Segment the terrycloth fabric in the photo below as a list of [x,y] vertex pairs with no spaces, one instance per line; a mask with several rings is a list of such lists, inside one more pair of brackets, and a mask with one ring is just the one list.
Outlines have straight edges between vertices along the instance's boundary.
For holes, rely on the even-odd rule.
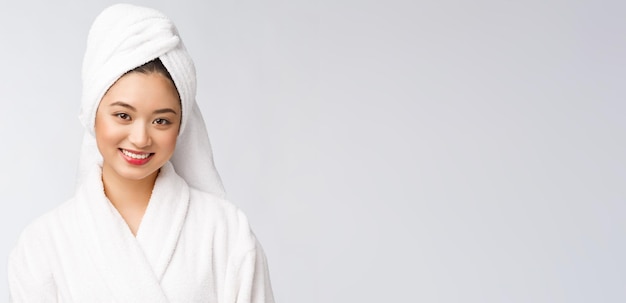
[[177,171],[191,187],[220,196],[224,196],[224,188],[213,162],[211,147],[203,119],[195,99],[196,93],[196,78],[194,65],[179,36],[175,25],[164,15],[157,10],[126,4],[118,4],[105,9],[95,20],[90,30],[83,64],[82,77],[83,89],[80,119],[86,130],[80,156],[78,184],[80,184],[88,170],[96,163],[101,164],[103,159],[97,149],[94,129],[96,112],[100,101],[110,86],[121,76],[127,72],[156,58],[160,59],[172,77],[181,99],[182,111],[182,122],[175,152],[171,160]]
[[249,226],[245,215],[230,203],[222,198],[190,188],[169,163],[162,168],[155,185],[154,191],[136,237],[130,231],[123,219],[104,195],[100,167],[94,166],[73,198],[31,224],[21,235],[19,243],[10,256],[8,272],[12,302],[218,302],[227,303],[260,302],[271,303],[273,299],[265,256]]

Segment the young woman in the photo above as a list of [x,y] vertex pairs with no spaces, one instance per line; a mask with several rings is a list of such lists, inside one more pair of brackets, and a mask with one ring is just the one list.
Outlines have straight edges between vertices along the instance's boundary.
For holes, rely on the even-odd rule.
[[210,145],[202,117],[195,101],[195,73],[193,64],[174,26],[169,19],[156,10],[123,4],[107,8],[97,17],[90,31],[83,67],[83,88],[81,120],[86,129],[80,160],[79,183],[74,197],[29,225],[24,231],[8,261],[11,302],[274,302],[265,257],[243,213],[223,198],[224,192],[213,163]]

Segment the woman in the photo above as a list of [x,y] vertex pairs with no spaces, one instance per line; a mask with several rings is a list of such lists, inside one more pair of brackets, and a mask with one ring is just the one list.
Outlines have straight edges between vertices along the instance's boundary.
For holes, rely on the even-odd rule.
[[86,129],[80,160],[79,183],[74,197],[34,222],[25,229],[9,259],[9,280],[12,302],[274,302],[265,257],[243,213],[223,198],[224,192],[213,163],[210,144],[195,98],[195,71],[191,60],[170,20],[156,10],[119,3],[106,9],[95,20],[90,31],[83,66],[83,88],[81,120]]

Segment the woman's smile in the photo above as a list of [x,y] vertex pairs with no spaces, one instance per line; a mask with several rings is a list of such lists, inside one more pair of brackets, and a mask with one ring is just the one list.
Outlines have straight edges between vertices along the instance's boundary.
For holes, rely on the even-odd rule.
[[146,153],[138,152],[120,148],[121,154],[124,159],[129,163],[133,165],[143,165],[149,162],[152,157],[155,153]]

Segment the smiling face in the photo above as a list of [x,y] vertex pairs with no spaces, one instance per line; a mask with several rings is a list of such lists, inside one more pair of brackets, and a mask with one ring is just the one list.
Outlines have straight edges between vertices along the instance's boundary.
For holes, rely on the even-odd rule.
[[103,177],[114,178],[120,180],[143,180],[147,178],[155,178],[160,168],[170,159],[174,152],[181,119],[181,107],[177,91],[173,83],[165,76],[156,72],[147,73],[131,72],[118,79],[116,83],[111,86],[100,102],[96,115],[95,128],[96,139],[98,148],[103,158]]

